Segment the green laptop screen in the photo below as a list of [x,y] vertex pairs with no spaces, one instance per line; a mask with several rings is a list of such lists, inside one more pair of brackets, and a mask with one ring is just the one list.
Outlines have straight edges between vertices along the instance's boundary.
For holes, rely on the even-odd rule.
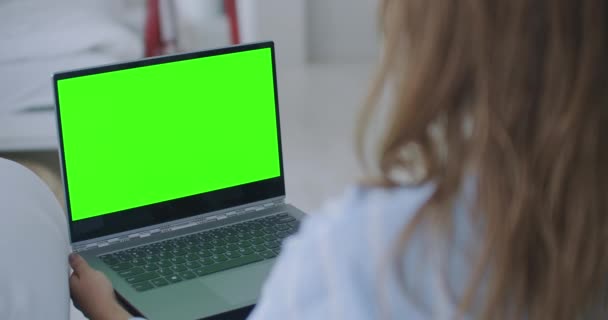
[[134,68],[58,80],[57,87],[66,176],[72,220],[80,220],[165,201],[273,178],[280,176],[280,165],[271,48],[252,50]]

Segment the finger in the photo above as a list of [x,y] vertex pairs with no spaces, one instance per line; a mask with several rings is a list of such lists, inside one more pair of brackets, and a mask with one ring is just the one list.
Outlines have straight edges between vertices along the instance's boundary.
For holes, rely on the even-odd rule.
[[80,256],[80,255],[73,253],[69,255],[69,263],[72,268],[73,269],[75,274],[79,277],[83,274],[87,272],[91,269],[87,262]]
[[69,283],[70,293],[72,293],[75,291],[77,291],[80,279],[79,279],[77,274],[75,273],[73,273],[69,278]]

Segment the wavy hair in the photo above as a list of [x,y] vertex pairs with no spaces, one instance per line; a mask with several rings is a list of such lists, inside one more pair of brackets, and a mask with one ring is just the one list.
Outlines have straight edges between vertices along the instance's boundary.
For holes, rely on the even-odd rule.
[[[608,274],[608,5],[605,0],[383,0],[380,10],[384,40],[383,58],[376,84],[361,118],[359,137],[360,150],[364,150],[366,129],[372,115],[377,111],[379,97],[390,82],[392,99],[390,120],[379,145],[380,152],[375,164],[380,169],[378,179],[383,186],[390,188],[403,184],[393,177],[396,170],[421,171],[417,183],[433,183],[436,187],[434,193],[401,234],[396,247],[403,253],[413,229],[423,221],[442,226],[447,233],[452,229],[451,213],[453,200],[458,196],[465,177],[475,177],[476,193],[470,214],[483,241],[470,275],[468,288],[459,301],[461,314],[470,313],[484,286],[480,319],[577,319],[597,311],[603,306]],[[404,156],[404,150],[415,151],[416,157]],[[403,256],[396,256],[394,261],[402,261]]]

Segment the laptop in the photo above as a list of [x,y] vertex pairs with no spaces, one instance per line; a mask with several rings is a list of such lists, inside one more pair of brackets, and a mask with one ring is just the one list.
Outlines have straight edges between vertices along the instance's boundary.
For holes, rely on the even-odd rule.
[[282,159],[274,49],[272,41],[204,51],[167,56],[54,74],[54,83],[62,170],[72,247],[94,267],[109,277],[118,295],[131,309],[149,319],[199,319],[251,309],[258,299],[262,285],[280,251],[282,240],[295,232],[304,213],[285,202],[285,185]]

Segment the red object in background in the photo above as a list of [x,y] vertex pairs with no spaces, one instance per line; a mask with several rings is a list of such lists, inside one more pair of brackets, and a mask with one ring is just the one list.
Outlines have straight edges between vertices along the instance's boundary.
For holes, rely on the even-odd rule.
[[231,40],[231,44],[240,44],[240,38],[238,22],[237,8],[236,4],[236,0],[224,0],[224,5],[229,24]]
[[[160,0],[147,0],[147,12],[144,34],[145,40],[145,56],[150,57],[164,54],[166,49],[172,44],[173,51],[175,49],[175,37],[173,34],[171,39],[167,39],[167,44],[163,38],[161,26],[161,11]],[[224,5],[229,25],[231,44],[240,44],[240,39],[237,10],[236,0],[224,0]],[[176,20],[174,18],[169,20]]]
[[160,17],[160,13],[159,0],[147,0],[147,14],[145,28],[145,56],[148,57],[159,55],[163,53],[163,45],[161,36]]

